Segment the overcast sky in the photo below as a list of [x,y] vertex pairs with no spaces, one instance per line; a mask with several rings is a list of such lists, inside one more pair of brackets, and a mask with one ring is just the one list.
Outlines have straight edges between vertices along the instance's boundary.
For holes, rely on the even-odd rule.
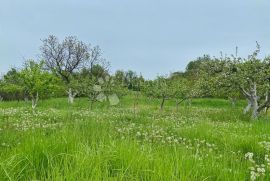
[[131,69],[141,73],[148,78],[152,78],[158,75],[163,75],[175,71],[184,70],[188,62],[204,54],[219,55],[220,50],[228,54],[234,53],[235,46],[239,46],[239,55],[246,56],[256,47],[255,40],[261,44],[263,57],[270,54],[270,0],[264,0],[0,0],[0,72],[4,74],[11,66],[20,67],[24,59],[37,59],[41,43],[40,39],[46,38],[50,34],[56,35],[61,39],[69,35],[77,36],[81,40],[101,47],[105,57],[111,64],[111,72],[120,69],[126,70]]

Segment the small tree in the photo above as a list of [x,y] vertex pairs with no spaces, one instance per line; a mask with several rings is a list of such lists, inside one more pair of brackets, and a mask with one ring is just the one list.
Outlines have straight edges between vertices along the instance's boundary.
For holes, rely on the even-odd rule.
[[20,73],[21,77],[23,81],[23,84],[26,91],[32,100],[32,108],[35,109],[37,105],[38,101],[40,97],[44,97],[52,91],[54,90],[54,86],[57,85],[56,78],[48,72],[43,69],[43,62],[37,63],[32,60],[30,60],[25,62],[24,68]]
[[172,81],[174,82],[172,83],[173,87],[173,96],[176,100],[176,108],[178,112],[179,106],[180,104],[185,101],[193,98],[199,95],[198,89],[196,87],[196,83],[185,78],[178,78]]
[[153,92],[154,97],[161,99],[160,108],[160,110],[163,110],[164,106],[166,100],[170,99],[172,97],[173,93],[172,85],[170,80],[164,77],[160,76],[153,82],[152,87],[149,87],[148,90],[150,90],[152,94]]
[[85,95],[89,97],[90,105],[90,109],[92,109],[95,102],[100,101],[98,102],[103,102],[108,101],[110,105],[117,105],[119,102],[119,98],[117,94],[118,93],[118,89],[115,83],[114,82],[113,77],[111,77],[108,75],[103,78],[104,77],[95,78],[97,77],[86,77],[84,78],[82,83],[80,84],[83,86],[82,89]]

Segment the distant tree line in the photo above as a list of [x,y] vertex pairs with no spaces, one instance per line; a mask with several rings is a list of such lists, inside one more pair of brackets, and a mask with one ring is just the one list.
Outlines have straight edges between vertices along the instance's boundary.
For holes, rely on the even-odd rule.
[[53,97],[62,97],[67,96],[70,104],[74,102],[75,97],[88,97],[92,108],[95,102],[100,101],[109,101],[116,100],[113,95],[116,94],[120,99],[122,95],[130,94],[134,95],[134,111],[138,103],[138,99],[140,95],[145,95],[150,101],[153,99],[160,99],[160,111],[164,108],[168,99],[175,101],[177,111],[182,102],[189,102],[194,98],[212,97],[213,98],[224,98],[230,100],[233,108],[239,99],[246,99],[248,103],[243,113],[250,113],[255,120],[263,111],[267,111],[270,106],[270,58],[258,59],[260,47],[258,43],[256,49],[252,54],[246,58],[238,57],[236,48],[236,55],[227,56],[213,57],[205,55],[189,62],[184,72],[172,72],[167,76],[159,76],[152,80],[146,80],[142,75],[130,70],[126,71],[118,70],[114,74],[110,74],[109,69],[109,62],[104,59],[101,50],[99,46],[92,46],[83,42],[72,36],[66,37],[62,42],[56,36],[50,36],[43,40],[40,49],[40,55],[41,59],[37,61],[31,60],[27,60],[21,68],[11,68],[0,80],[0,100],[7,101],[32,101],[32,108],[35,109],[39,99],[45,99]]

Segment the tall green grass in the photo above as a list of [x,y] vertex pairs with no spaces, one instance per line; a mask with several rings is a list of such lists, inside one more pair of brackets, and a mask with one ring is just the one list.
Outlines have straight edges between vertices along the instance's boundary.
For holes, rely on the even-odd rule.
[[[194,99],[191,105],[185,103],[180,106],[180,110],[176,111],[174,101],[166,101],[164,111],[159,111],[159,100],[151,100],[141,97],[135,111],[133,109],[133,96],[127,96],[122,99],[119,105],[112,107],[104,103],[95,104],[93,109],[89,110],[89,101],[84,98],[77,99],[73,105],[69,105],[65,98],[46,100],[42,100],[35,111],[31,110],[30,102],[0,102],[0,180],[189,180],[250,180],[250,167],[254,165],[244,158],[247,152],[254,152],[254,159],[257,164],[265,163],[264,156],[270,152],[259,144],[263,141],[270,142],[270,126],[267,115],[263,115],[258,121],[251,121],[248,116],[242,114],[242,108],[246,102],[240,101],[233,109],[228,101],[219,99]],[[269,171],[267,167],[265,176],[259,176],[258,179],[269,180]]]

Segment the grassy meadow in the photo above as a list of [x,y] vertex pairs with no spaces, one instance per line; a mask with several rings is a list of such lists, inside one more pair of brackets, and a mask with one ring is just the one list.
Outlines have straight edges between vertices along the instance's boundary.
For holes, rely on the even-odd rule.
[[106,104],[98,103],[90,111],[88,99],[78,97],[73,105],[69,105],[66,98],[51,99],[41,101],[35,111],[32,111],[30,102],[0,102],[0,180],[107,180],[202,180],[270,180],[270,161],[268,157],[270,150],[270,124],[268,115],[264,115],[257,121],[250,120],[249,115],[243,115],[242,111],[246,101],[239,101],[233,109],[228,100],[218,99],[194,99],[191,104],[185,103],[176,111],[174,101],[166,101],[164,111],[159,110],[159,100],[151,100],[140,96],[139,103],[134,110],[134,101],[132,96],[128,96],[121,99],[121,103],[113,107]]

